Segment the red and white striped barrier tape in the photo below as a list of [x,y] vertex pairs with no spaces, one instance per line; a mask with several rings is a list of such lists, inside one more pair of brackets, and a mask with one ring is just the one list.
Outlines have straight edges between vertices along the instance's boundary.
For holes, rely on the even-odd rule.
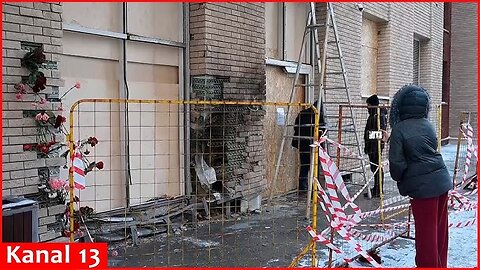
[[[312,237],[314,241],[321,243],[325,245],[329,248],[333,250],[337,255],[343,255],[344,253],[343,251],[331,243],[328,239],[321,235],[316,233],[310,226],[307,226],[307,231]],[[351,263],[352,261],[353,260],[343,257],[345,258],[343,258],[346,263]]]
[[470,219],[469,219],[465,221],[455,223],[451,223],[449,224],[449,228],[461,228],[473,225],[474,224],[476,224],[477,218],[475,217]]
[[399,202],[403,202],[403,201],[411,199],[407,196],[398,195],[400,196],[393,197],[383,201],[383,203],[382,207],[383,207],[394,204]]
[[357,239],[361,239],[365,241],[374,243],[383,242],[387,241],[395,237],[395,235],[394,231],[390,230],[386,231],[384,235],[376,233],[366,235],[359,231],[354,229],[349,230],[351,231],[352,235],[356,237]]
[[464,168],[464,173],[462,179],[462,186],[463,186],[467,179],[469,169],[473,153],[477,159],[478,158],[476,149],[473,143],[473,127],[468,123],[462,125],[462,131],[465,135],[464,129],[466,131],[467,147],[466,158]]
[[[326,151],[320,144],[326,141],[336,146],[349,155],[365,161],[371,164],[376,164],[369,161],[359,155],[354,153],[344,146],[325,137],[321,137],[319,141],[310,146],[319,148],[319,160],[324,173],[327,191],[326,192],[315,178],[318,189],[319,203],[324,212],[325,216],[333,229],[346,241],[353,247],[356,253],[362,256],[375,267],[381,267],[362,247],[355,238],[359,238],[369,242],[382,242],[388,239],[388,235],[394,237],[393,231],[387,231],[387,236],[375,234],[365,235],[352,228],[356,226],[395,228],[408,225],[414,222],[404,222],[389,224],[358,224],[364,218],[391,211],[408,208],[411,204],[403,204],[398,206],[383,208],[368,212],[362,212],[360,208],[353,202],[368,185],[369,180],[365,186],[351,198],[349,194],[338,168]],[[331,230],[329,226],[321,233],[317,235],[309,225],[307,230],[314,240],[324,244],[338,254],[344,254],[341,250],[330,242],[324,235]],[[476,209],[477,205],[473,203],[467,198],[454,190],[449,194],[460,201],[460,205],[454,205],[458,211],[466,211]],[[476,222],[476,217],[463,222],[450,223],[449,227],[460,228],[472,225]],[[385,206],[406,200],[409,197],[398,196],[385,201]],[[355,214],[347,216],[344,211],[348,207],[352,208]],[[345,205],[341,205],[337,189],[346,201]],[[351,262],[351,259],[343,258],[347,262]],[[476,157],[476,151],[470,151],[474,153]],[[327,212],[330,212],[331,220]]]
[[85,177],[85,173],[84,171],[86,167],[82,159],[82,155],[78,149],[74,151],[74,153],[72,161],[72,167],[70,168],[73,172],[74,183],[74,187],[81,190],[85,189],[86,183]]
[[[345,185],[338,169],[336,165],[328,155],[321,145],[319,148],[319,157],[324,174],[328,195],[323,190],[317,180],[317,185],[320,186],[319,191],[320,194],[325,203],[323,207],[324,209],[328,209],[333,218],[330,221],[332,228],[341,235],[343,239],[349,243],[353,247],[356,252],[362,256],[375,267],[381,268],[381,265],[376,262],[362,247],[347,229],[344,224],[354,225],[361,221],[359,217],[361,210],[352,200]],[[340,202],[339,196],[337,194],[337,189],[339,190],[341,195],[345,198],[346,202],[345,206],[349,206],[355,213],[351,218],[347,220],[343,207]],[[320,235],[319,237],[326,238]]]
[[411,205],[409,204],[402,204],[402,205],[385,208],[383,208],[367,212],[363,212],[360,214],[360,218],[365,219],[363,218],[370,217],[380,214],[392,211],[408,208]]

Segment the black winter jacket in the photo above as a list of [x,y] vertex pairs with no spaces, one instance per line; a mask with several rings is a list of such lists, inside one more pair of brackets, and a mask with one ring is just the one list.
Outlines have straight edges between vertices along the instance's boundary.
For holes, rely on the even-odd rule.
[[390,171],[392,178],[396,181],[401,195],[413,198],[431,198],[439,196],[447,192],[453,188],[452,181],[443,160],[442,156],[437,150],[437,140],[436,133],[432,125],[427,119],[430,106],[430,101],[428,93],[422,88],[414,85],[409,85],[402,88],[394,97],[390,114],[390,121],[392,128],[389,153]]
[[[365,141],[364,153],[367,154],[378,153],[378,141],[375,139],[369,139],[369,131],[378,131],[378,123],[377,108],[368,108],[369,115],[367,121],[364,132],[364,143]],[[387,116],[388,112],[387,112],[386,108],[380,108],[380,129],[385,130],[387,129]],[[383,149],[385,144],[382,140],[381,145],[381,149]]]
[[[294,131],[294,135],[292,141],[292,146],[296,148],[301,150],[310,149],[310,146],[313,142],[315,122],[315,114],[312,108],[308,108],[301,111],[298,115],[295,120]],[[324,115],[323,104],[321,105],[320,112],[319,126],[320,136],[326,129],[326,123]],[[313,105],[318,108],[318,101]]]

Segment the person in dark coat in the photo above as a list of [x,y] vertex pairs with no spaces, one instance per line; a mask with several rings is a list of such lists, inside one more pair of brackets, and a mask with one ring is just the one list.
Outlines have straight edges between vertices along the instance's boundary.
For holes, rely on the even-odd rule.
[[389,162],[391,176],[396,182],[401,195],[411,197],[411,205],[415,222],[416,266],[420,268],[447,268],[448,235],[448,212],[447,207],[448,193],[453,187],[452,181],[441,154],[437,150],[437,138],[435,129],[428,119],[428,115],[430,108],[430,98],[426,90],[416,85],[406,85],[399,90],[393,98],[390,115],[390,122],[392,129],[390,137]]
[[[387,127],[387,123],[388,113],[386,108],[381,108],[380,111],[380,130],[379,130],[378,125],[378,111],[376,107],[372,107],[367,109],[369,114],[367,121],[364,132],[364,143],[365,141],[364,153],[368,155],[369,161],[377,165],[379,162],[378,139],[370,139],[369,135],[374,131],[377,131],[384,130],[385,131]],[[383,184],[384,174],[383,170],[377,170],[378,166],[376,165],[370,164],[370,168],[374,176],[374,186],[371,190],[371,195],[374,197],[380,197],[380,186],[382,186],[382,194],[383,192]],[[380,106],[379,100],[377,95],[372,95],[366,100],[367,106]],[[384,141],[381,141],[381,147],[380,151],[383,151],[385,143]],[[365,193],[364,196],[367,197],[369,193]],[[382,183],[380,185],[380,179],[382,179]]]
[[[310,167],[311,153],[312,147],[310,146],[313,142],[315,121],[315,114],[312,108],[308,108],[301,111],[296,118],[294,126],[294,135],[292,141],[292,146],[299,150],[300,160],[299,187],[299,191],[304,191],[308,190],[308,176]],[[320,109],[319,130],[319,137],[325,132],[326,123],[323,111],[323,103]],[[314,104],[315,108],[318,108],[318,100]],[[320,170],[322,168],[319,166]]]

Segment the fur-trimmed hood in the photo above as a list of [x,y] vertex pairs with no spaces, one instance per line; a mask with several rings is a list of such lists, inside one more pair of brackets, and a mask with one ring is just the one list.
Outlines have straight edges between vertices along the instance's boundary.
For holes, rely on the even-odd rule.
[[394,96],[391,104],[390,117],[390,124],[392,127],[401,121],[406,119],[413,118],[427,118],[431,108],[431,101],[430,97],[428,93],[425,89],[420,86],[411,84],[403,86]]

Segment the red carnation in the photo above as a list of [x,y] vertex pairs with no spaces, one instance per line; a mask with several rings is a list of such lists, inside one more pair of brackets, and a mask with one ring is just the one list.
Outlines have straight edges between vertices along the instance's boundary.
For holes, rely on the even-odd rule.
[[96,168],[98,168],[100,170],[104,168],[104,164],[103,161],[100,161],[96,163]]
[[96,144],[98,144],[98,139],[95,137],[89,137],[87,141],[93,148]]
[[35,84],[32,88],[33,92],[36,93],[40,92],[40,91],[45,89],[46,88],[46,84],[47,82],[46,78],[42,72],[39,72],[39,74],[36,80]]
[[62,124],[62,123],[66,122],[66,118],[64,116],[60,115],[59,114],[56,118],[54,126],[54,128],[59,128]]
[[76,230],[80,229],[80,223],[77,221],[75,221],[74,224],[74,231],[78,231]]
[[30,144],[25,144],[27,145],[23,145],[23,150],[26,151],[30,151],[31,150],[33,146]]
[[35,63],[40,64],[44,63],[46,59],[46,57],[44,53],[44,51],[42,47],[37,47],[33,52],[31,58]]
[[36,147],[38,151],[42,151],[41,150],[43,146],[43,144],[37,144]]
[[41,152],[45,153],[46,155],[49,151],[49,147],[46,145],[45,145],[41,147]]

